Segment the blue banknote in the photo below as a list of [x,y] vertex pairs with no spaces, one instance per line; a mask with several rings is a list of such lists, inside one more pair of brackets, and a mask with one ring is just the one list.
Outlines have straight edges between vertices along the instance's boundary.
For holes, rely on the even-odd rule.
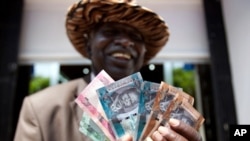
[[147,122],[154,103],[157,92],[159,89],[160,84],[158,83],[148,81],[144,81],[141,86],[141,90],[139,106],[138,121],[136,126],[137,130],[136,135],[136,140],[139,140],[139,136],[140,137],[144,127],[146,123]]
[[106,115],[109,120],[112,127],[116,134],[117,139],[118,138],[122,136],[126,133],[129,133],[133,135],[133,134],[137,132],[136,130],[137,120],[137,116],[139,108],[140,90],[141,85],[143,81],[143,79],[140,73],[141,72],[138,72],[131,75],[116,81],[115,82],[101,88],[97,89],[97,92],[99,96],[100,101],[102,105]]

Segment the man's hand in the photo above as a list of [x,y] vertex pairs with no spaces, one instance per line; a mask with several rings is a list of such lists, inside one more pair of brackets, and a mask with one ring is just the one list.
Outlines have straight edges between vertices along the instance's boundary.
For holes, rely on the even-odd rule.
[[[198,131],[193,128],[190,126],[179,120],[174,119],[170,119],[169,122],[169,127],[161,126],[152,134],[151,138],[146,138],[146,141],[202,141],[202,138]],[[117,141],[133,141],[133,137],[132,136],[127,134],[128,135],[125,135]]]
[[119,141],[133,141],[133,137],[131,135],[127,134],[125,135],[118,140]]
[[198,131],[197,131],[193,128],[190,126],[179,120],[174,119],[170,119],[169,122],[169,127],[160,126],[157,131],[154,132],[149,140],[166,141],[202,141],[202,138]]

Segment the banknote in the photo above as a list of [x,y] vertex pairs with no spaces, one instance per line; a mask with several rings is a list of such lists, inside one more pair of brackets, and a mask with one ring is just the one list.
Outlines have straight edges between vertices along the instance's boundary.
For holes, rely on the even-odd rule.
[[137,118],[136,114],[132,115],[128,115],[128,117],[125,117],[127,118],[121,120],[120,123],[122,126],[123,130],[127,133],[131,135],[135,135],[133,136],[137,135],[135,134],[136,124],[134,123],[137,123]]
[[[176,101],[174,106],[165,111],[161,120],[161,124],[164,124],[164,121],[166,121],[171,118],[174,118],[182,121],[198,130],[203,123],[205,119],[204,118],[193,106],[194,102],[194,98],[190,95],[182,91],[172,90],[174,89],[173,86],[169,85],[169,91],[174,91],[180,95]],[[168,85],[167,84],[163,82],[164,86]]]
[[101,72],[97,74],[97,75],[85,88],[78,96],[75,100],[75,101],[81,108],[83,105],[83,104],[81,100],[84,99],[83,97],[87,98],[90,103],[95,106],[95,107],[100,114],[106,119],[107,119],[105,112],[103,110],[101,103],[100,103],[98,95],[96,91],[97,89],[112,83],[115,81],[103,70]]
[[147,137],[152,137],[153,132],[157,130],[159,126],[163,126],[168,127],[168,120],[171,118],[173,118],[181,121],[189,125],[195,129],[198,130],[205,120],[203,116],[187,101],[180,96],[179,98],[178,96],[178,100],[176,100],[174,104],[169,105],[169,106],[165,113],[163,114],[161,119],[160,120],[150,132],[150,133],[147,134]]
[[[174,103],[177,99],[179,95],[179,94],[176,93],[180,91],[169,91],[170,85],[162,81],[160,84],[159,89],[157,92],[153,106],[146,124],[143,130],[139,139],[140,140],[145,140],[148,135],[159,123],[159,121],[162,117],[163,113],[167,110],[168,106]],[[174,90],[176,90],[175,88]]]
[[98,97],[96,90],[97,89],[109,84],[113,83],[114,81],[103,69],[89,84],[79,95],[75,100],[75,101],[84,112],[88,113],[88,114],[91,118],[92,121],[96,123],[99,127],[110,140],[115,140],[115,136],[113,131],[111,127],[104,111]]
[[102,131],[95,123],[95,122],[92,121],[90,117],[87,113],[83,113],[82,118],[80,122],[80,124],[79,131],[90,138],[93,141],[110,141],[105,135]]
[[[176,97],[170,102],[165,110],[165,112],[161,113],[159,115],[153,115],[155,116],[153,117],[157,117],[157,120],[155,121],[153,121],[154,125],[149,126],[147,130],[146,129],[146,134],[143,135],[143,139],[144,139],[151,136],[155,130],[156,131],[159,127],[161,125],[168,125],[164,123],[167,123],[168,119],[167,117],[170,117],[168,116],[174,109],[175,111],[176,105],[178,105],[184,101],[187,102],[186,98],[182,95],[181,95],[178,93],[176,93]],[[151,121],[153,120],[149,120],[149,122],[153,122]],[[191,105],[190,102],[189,104]],[[160,119],[159,116],[160,115]]]
[[100,129],[101,131],[102,129],[102,133],[106,135],[107,138],[111,141],[115,141],[115,135],[110,125],[109,121],[104,118],[96,109],[88,100],[85,96],[81,97],[82,108],[84,112],[88,114],[88,115],[91,119],[90,120],[96,124],[94,125],[97,125]]
[[185,102],[186,101],[192,105],[194,102],[194,98],[190,95],[181,90],[181,89],[168,84],[167,83],[162,81],[160,84],[159,91],[157,92],[157,96],[156,96],[154,104],[152,110],[155,111],[159,111],[160,114],[158,116],[160,120],[160,116],[167,110],[168,106],[173,99],[175,99],[175,100],[179,97],[180,97],[179,95],[181,95],[181,97]]
[[149,118],[150,113],[152,109],[152,107],[154,103],[157,92],[159,89],[160,84],[158,83],[148,81],[144,81],[141,86],[141,91],[139,105],[138,120],[136,128],[137,128],[136,136],[136,140],[139,140],[139,136],[140,137],[144,127]]
[[182,99],[182,102],[176,102],[178,103],[172,106],[174,107],[170,110],[168,110],[164,113],[162,118],[160,122],[161,125],[166,125],[168,120],[171,118],[177,119],[180,120],[189,125],[197,130],[198,130],[205,120],[203,116],[188,102],[184,100],[184,102]]
[[177,90],[176,88],[164,82],[162,82],[160,87],[161,90],[168,89],[168,93],[169,92],[175,93],[177,97],[176,98],[173,102],[169,104],[164,113],[161,113],[161,117],[159,120],[149,132],[146,136],[150,137],[153,133],[156,129],[157,130],[160,125],[167,126],[167,123],[170,118],[174,118],[180,120],[193,127],[196,129],[197,129],[203,124],[204,120],[203,116],[193,107],[193,101],[194,103],[193,97],[182,91]]
[[173,87],[175,86],[170,85],[165,82],[162,81],[161,84],[163,88],[161,89],[164,89],[168,91],[168,93],[175,93],[175,94],[177,93],[181,95],[183,96],[181,97],[185,98],[183,99],[192,105],[194,104],[194,97],[193,97],[187,93],[182,90],[184,89],[177,87]]
[[122,136],[126,133],[135,133],[136,131],[135,127],[137,120],[137,116],[139,105],[140,87],[143,81],[142,77],[140,73],[141,72],[138,72],[131,75],[116,81],[115,82],[103,87],[98,89],[97,92],[99,94],[99,98],[107,117],[110,121],[112,128],[115,132],[117,138],[121,137]]

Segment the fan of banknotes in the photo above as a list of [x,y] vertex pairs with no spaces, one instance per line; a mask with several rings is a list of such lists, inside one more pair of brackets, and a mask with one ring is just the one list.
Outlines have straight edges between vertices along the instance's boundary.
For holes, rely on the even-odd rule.
[[169,118],[174,118],[182,121],[188,124],[197,130],[198,130],[203,123],[205,119],[193,106],[194,98],[188,94],[184,92],[181,88],[177,88],[162,81],[161,83],[157,83],[144,80],[139,72],[133,74],[116,81],[114,81],[103,69],[89,84],[79,95],[75,100],[78,105],[83,111],[82,119],[81,120],[79,130],[84,134],[94,141],[114,141],[116,140],[125,134],[129,134],[133,136],[133,141],[143,141],[150,137],[155,130],[160,126],[163,125],[167,126]]

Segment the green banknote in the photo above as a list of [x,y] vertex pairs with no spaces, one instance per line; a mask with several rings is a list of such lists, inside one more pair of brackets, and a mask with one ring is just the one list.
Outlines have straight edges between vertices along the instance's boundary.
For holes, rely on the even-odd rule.
[[90,138],[91,140],[96,141],[109,141],[109,140],[102,131],[90,117],[87,113],[84,112],[82,118],[80,122],[80,126],[79,128],[80,132],[84,134]]

